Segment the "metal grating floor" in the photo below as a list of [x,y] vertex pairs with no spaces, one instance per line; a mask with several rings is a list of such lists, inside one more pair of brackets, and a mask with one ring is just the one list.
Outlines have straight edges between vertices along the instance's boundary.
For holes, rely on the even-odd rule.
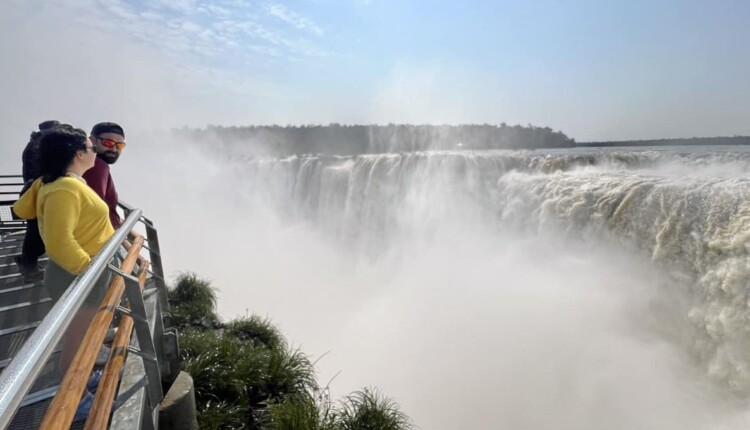
[[[25,285],[12,258],[20,252],[23,235],[18,233],[0,236],[0,265],[2,269],[0,284],[0,369],[4,368],[34,330],[37,322],[43,319],[50,306],[40,306],[48,303],[49,297],[41,283]],[[57,386],[62,378],[62,374],[59,363],[60,355],[59,350],[52,355],[27,395],[28,402],[34,402],[20,408],[10,425],[9,429],[17,430],[38,429]],[[71,428],[83,428],[83,423],[78,427]]]

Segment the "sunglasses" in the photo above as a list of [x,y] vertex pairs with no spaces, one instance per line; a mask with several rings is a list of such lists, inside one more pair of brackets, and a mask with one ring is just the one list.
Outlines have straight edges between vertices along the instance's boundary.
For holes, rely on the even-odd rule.
[[117,142],[111,139],[107,139],[99,137],[96,138],[101,141],[102,146],[103,146],[110,149],[116,148],[118,150],[122,150],[126,145],[125,141],[121,142]]

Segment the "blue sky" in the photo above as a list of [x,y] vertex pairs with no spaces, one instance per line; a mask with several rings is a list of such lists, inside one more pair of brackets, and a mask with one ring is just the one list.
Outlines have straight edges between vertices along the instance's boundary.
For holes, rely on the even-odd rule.
[[[23,123],[37,117],[71,115],[71,121],[95,122],[97,113],[118,117],[144,127],[203,126],[207,124],[396,123],[517,123],[550,126],[580,140],[750,134],[750,56],[750,2],[737,0],[721,1],[494,1],[454,2],[375,0],[301,0],[295,1],[191,0],[5,0],[0,6],[0,54],[28,67],[42,66],[50,55],[60,64],[80,58],[81,73],[56,70],[53,78],[14,65],[0,65],[1,89],[19,101],[30,96],[38,101],[13,108],[11,128],[24,128]],[[119,107],[98,99],[103,90],[118,98]],[[117,71],[108,66],[107,52],[116,52]],[[79,93],[89,102],[68,100]],[[53,94],[54,102],[44,101],[45,95]]]

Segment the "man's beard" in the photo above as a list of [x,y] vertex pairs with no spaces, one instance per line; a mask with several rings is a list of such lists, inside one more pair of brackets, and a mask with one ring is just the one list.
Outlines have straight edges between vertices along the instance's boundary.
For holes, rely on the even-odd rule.
[[110,164],[110,165],[115,163],[118,159],[120,154],[116,152],[112,152],[106,151],[108,152],[103,152],[98,154],[99,158],[101,158],[105,163]]

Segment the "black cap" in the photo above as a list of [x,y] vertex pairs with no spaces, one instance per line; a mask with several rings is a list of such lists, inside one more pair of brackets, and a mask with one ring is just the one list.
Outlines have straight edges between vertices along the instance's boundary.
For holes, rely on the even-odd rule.
[[104,133],[113,133],[118,134],[125,137],[124,129],[119,125],[115,123],[111,122],[103,122],[97,124],[92,128],[91,135],[93,136],[97,136]]
[[40,131],[43,131],[57,126],[61,124],[59,121],[55,120],[48,120],[43,122],[39,123],[38,127]]

